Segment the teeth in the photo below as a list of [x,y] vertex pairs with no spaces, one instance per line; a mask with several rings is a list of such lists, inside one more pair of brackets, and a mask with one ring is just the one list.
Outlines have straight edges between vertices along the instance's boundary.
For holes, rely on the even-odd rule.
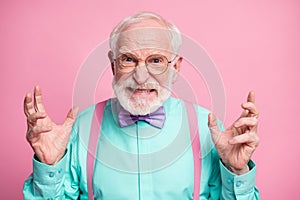
[[134,91],[139,92],[151,92],[151,89],[137,89]]

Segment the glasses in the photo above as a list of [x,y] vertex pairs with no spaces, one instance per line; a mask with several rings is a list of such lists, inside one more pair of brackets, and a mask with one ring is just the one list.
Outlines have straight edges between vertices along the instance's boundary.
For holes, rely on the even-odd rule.
[[[157,75],[164,73],[168,67],[168,64],[172,63],[172,62],[175,58],[174,59],[170,61],[163,55],[157,54],[156,54],[148,56],[145,60],[145,64],[147,69],[149,73]],[[122,54],[115,59],[113,60],[117,62],[119,71],[126,73],[130,73],[130,72],[134,71],[137,66],[139,62],[139,59],[135,56],[131,54]]]

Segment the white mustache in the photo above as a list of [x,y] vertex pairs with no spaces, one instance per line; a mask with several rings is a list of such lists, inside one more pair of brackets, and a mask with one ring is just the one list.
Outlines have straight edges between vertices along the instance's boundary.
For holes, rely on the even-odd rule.
[[143,89],[147,90],[150,89],[148,90],[153,89],[158,89],[160,87],[159,83],[155,82],[146,82],[148,83],[144,83],[140,85],[134,84],[129,84],[126,86],[132,89],[132,90]]

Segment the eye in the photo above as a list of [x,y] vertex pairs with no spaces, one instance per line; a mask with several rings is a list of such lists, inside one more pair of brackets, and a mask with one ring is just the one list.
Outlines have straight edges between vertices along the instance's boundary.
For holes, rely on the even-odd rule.
[[130,57],[125,57],[123,60],[123,61],[128,62],[133,62],[133,59]]
[[126,64],[126,65],[130,64],[134,64],[136,61],[136,60],[133,56],[124,54],[125,55],[120,56],[119,58],[119,62],[122,64]]
[[155,58],[154,60],[153,58],[153,63],[157,63],[161,62],[161,60],[157,58]]
[[160,56],[152,56],[154,57],[150,57],[147,61],[149,64],[160,64],[164,63],[164,58]]

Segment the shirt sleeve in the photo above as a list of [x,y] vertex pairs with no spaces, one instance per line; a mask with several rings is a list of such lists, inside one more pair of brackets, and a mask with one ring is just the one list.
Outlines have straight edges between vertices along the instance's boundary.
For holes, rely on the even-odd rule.
[[68,156],[64,155],[64,157],[56,164],[51,166],[40,162],[34,156],[32,160],[33,160],[33,172],[27,180],[25,181],[24,186],[23,192],[24,196],[24,199],[41,199],[39,198],[48,199],[57,199],[59,194],[58,191],[63,187],[63,183],[65,178],[66,158]]
[[225,167],[221,161],[219,161],[220,165],[220,170],[222,186],[222,192],[221,194],[223,199],[230,199],[245,200],[260,199],[258,190],[255,186],[256,168],[256,167],[253,161],[249,161],[248,165],[250,170],[250,171],[242,175],[237,175],[231,172]]
[[[79,184],[78,171],[75,164],[76,162],[76,149],[73,142],[69,142],[66,152],[62,159],[58,163],[54,165],[48,165],[38,161],[34,155],[33,160],[33,172],[24,183],[23,192],[24,198],[25,200],[44,199],[51,200],[58,199],[56,200],[73,199],[78,199],[79,193]],[[77,134],[73,129],[72,134]],[[74,141],[71,138],[70,141]]]

